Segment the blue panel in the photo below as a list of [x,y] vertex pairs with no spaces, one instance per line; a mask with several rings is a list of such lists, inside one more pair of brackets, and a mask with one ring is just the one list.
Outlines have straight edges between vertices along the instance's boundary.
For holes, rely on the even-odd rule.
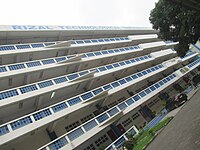
[[92,43],[97,43],[99,41],[95,40],[92,40],[91,39]]
[[108,113],[111,117],[112,116],[118,113],[119,111],[115,106],[114,108],[108,111]]
[[142,74],[145,75],[148,73],[146,71],[142,71]]
[[93,96],[92,92],[88,92],[88,93],[81,95],[81,96],[83,100],[87,100],[91,98],[92,96],[93,98]]
[[51,81],[46,81],[38,83],[38,84],[40,88],[44,88],[50,86],[54,85],[52,84],[54,83],[50,80]]
[[86,56],[90,57],[95,56],[94,53],[86,53]]
[[131,50],[129,49],[131,48],[128,47],[124,48],[126,51]]
[[79,75],[82,76],[89,73],[89,71],[82,71],[84,72],[80,72]]
[[6,72],[7,71],[6,67],[0,67],[0,72]]
[[33,62],[27,63],[26,63],[28,67],[40,66],[42,64],[38,61]]
[[66,57],[62,57],[54,59],[58,62],[60,62],[66,60]]
[[114,50],[108,50],[108,53],[115,53]]
[[102,54],[108,54],[108,53],[107,49],[106,51],[102,51]]
[[157,88],[161,87],[160,86],[157,82],[154,86]]
[[56,43],[44,43],[45,47],[46,46],[54,45]]
[[132,81],[133,79],[131,77],[127,77],[124,79],[128,82]]
[[111,65],[106,66],[107,69],[112,69],[114,67]]
[[153,86],[150,87],[151,91],[154,91],[156,88]]
[[72,106],[73,105],[81,102],[81,99],[78,97],[74,97],[76,98],[73,98],[67,101],[70,106]]
[[22,49],[31,48],[30,45],[16,45],[17,49]]
[[93,95],[96,95],[102,92],[104,90],[102,88],[98,88],[98,89],[91,91],[95,94]]
[[44,47],[43,43],[39,44],[32,44],[30,45],[34,48],[37,48]]
[[136,95],[132,97],[134,98],[133,99],[136,101],[140,99],[141,98],[137,95]]
[[91,41],[89,40],[84,40],[85,43],[91,43]]
[[93,120],[83,125],[84,129],[87,131],[91,130],[93,128],[98,125],[95,120]]
[[62,138],[61,138],[55,141],[51,144],[49,146],[50,150],[58,150],[68,143],[68,142],[64,137]]
[[44,64],[48,64],[55,63],[54,59],[49,59],[47,60],[42,60],[43,65]]
[[69,140],[72,141],[80,136],[84,134],[83,130],[80,128],[77,129],[69,133],[68,136]]
[[96,56],[101,55],[103,54],[100,52],[96,52],[94,53]]
[[14,122],[11,123],[11,126],[13,130],[15,130],[22,127],[27,125],[28,124],[32,123],[32,121],[30,117],[26,117],[24,118],[23,118]]
[[82,40],[78,41],[75,42],[78,44],[84,44],[84,41]]
[[117,106],[121,109],[120,110],[126,109],[125,108],[128,106],[125,104],[125,102],[122,103]]
[[147,94],[143,91],[138,94],[142,97],[143,97]]
[[151,93],[151,90],[149,88],[144,91],[148,94]]
[[15,65],[11,65],[7,67],[11,70],[16,70],[25,68],[25,65],[23,64],[17,64]]
[[103,71],[108,70],[104,67],[99,67],[98,69],[101,71]]
[[125,79],[121,79],[120,81],[119,79],[119,82],[121,85],[126,83],[126,80]]
[[115,83],[111,83],[111,84],[114,88],[119,86],[121,85],[117,82],[113,82]]
[[137,61],[134,59],[133,59],[129,61],[133,62],[132,63]]
[[133,75],[131,76],[133,79],[137,79],[138,78],[137,75]]
[[140,77],[143,76],[142,73],[139,72],[139,73],[136,74]]
[[0,46],[0,51],[11,50],[15,50],[15,47],[13,46]]
[[131,98],[129,99],[125,102],[129,105],[133,104],[134,102],[135,101]]
[[66,77],[62,77],[54,79],[55,83],[58,84],[64,82],[65,82],[67,81]]
[[121,66],[126,65],[125,62],[121,62],[119,63]]
[[113,38],[111,38],[110,41],[115,41],[115,39]]
[[123,143],[125,140],[124,136],[123,138],[122,136],[121,138],[117,140],[114,144],[116,148],[120,147]]
[[46,117],[52,114],[49,109],[44,109],[46,110],[43,110],[34,114],[33,113],[33,117],[34,117],[36,121]]
[[71,74],[73,75],[69,75],[66,77],[70,80],[72,80],[80,76],[77,74]]
[[111,89],[112,89],[111,85],[105,85],[103,88],[104,90]]
[[120,50],[118,49],[114,49],[114,52],[120,52]]
[[128,60],[129,61],[125,61],[126,64],[130,64],[132,62]]
[[119,48],[120,51],[122,52],[128,50],[128,49],[123,48]]
[[103,122],[109,118],[109,117],[106,113],[104,114],[103,114],[98,117],[97,118],[98,122],[101,123]]
[[104,42],[104,40],[103,39],[99,39],[98,42]]
[[18,90],[11,90],[9,91],[8,91],[0,93],[0,100],[4,99],[18,95],[19,95],[17,91]]
[[22,94],[32,91],[34,91],[38,89],[36,85],[34,84],[35,85],[31,85],[19,88]]
[[2,126],[4,127],[0,127],[0,136],[8,133],[9,131],[7,126]]
[[121,66],[117,63],[113,64],[113,65],[115,68]]
[[165,82],[161,81],[158,83],[162,86],[164,83]]
[[66,103],[64,102],[59,104],[58,104],[52,107],[53,111],[56,112],[57,112],[64,109],[68,107]]

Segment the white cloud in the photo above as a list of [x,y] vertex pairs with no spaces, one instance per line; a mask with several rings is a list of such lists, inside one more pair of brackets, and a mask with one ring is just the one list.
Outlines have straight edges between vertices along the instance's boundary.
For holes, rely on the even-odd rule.
[[149,16],[150,10],[154,8],[155,4],[158,0],[30,0],[15,0],[17,1],[9,0],[1,0],[1,7],[0,11],[1,17],[1,25],[90,25],[121,26],[132,26],[136,27],[141,26],[150,27]]

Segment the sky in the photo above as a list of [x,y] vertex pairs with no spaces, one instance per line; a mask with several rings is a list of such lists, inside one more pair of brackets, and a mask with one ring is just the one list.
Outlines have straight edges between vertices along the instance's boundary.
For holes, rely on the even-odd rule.
[[149,17],[150,11],[155,7],[155,3],[159,0],[1,0],[0,19],[0,24],[3,25],[60,25],[91,26],[120,26],[143,27],[152,27],[149,21]]

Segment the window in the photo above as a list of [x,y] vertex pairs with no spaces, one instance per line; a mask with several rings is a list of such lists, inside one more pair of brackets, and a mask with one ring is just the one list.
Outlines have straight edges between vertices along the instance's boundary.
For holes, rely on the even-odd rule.
[[134,120],[140,116],[139,113],[136,113],[132,115],[132,119]]
[[111,65],[106,66],[107,69],[112,69],[114,67]]
[[108,141],[108,137],[105,135],[102,136],[98,139],[95,141],[96,146],[99,147],[100,146],[107,141]]
[[105,90],[112,89],[111,85],[106,85],[102,88]]
[[101,55],[103,54],[100,52],[96,52],[94,53],[96,56]]
[[94,115],[91,114],[87,115],[87,116],[80,119],[82,123],[84,123],[93,118],[93,116]]
[[134,79],[138,78],[137,75],[132,75],[131,77]]
[[156,88],[153,86],[150,87],[151,91],[154,91]]
[[127,126],[133,121],[129,118],[124,121],[122,123],[125,128]]
[[95,56],[94,53],[87,53],[86,55],[89,57]]
[[108,53],[114,53],[114,50],[108,50]]
[[108,54],[108,51],[102,51],[102,54]]
[[96,149],[94,145],[92,144],[91,144],[84,149],[85,150],[95,150]]
[[125,79],[121,79],[120,81],[119,79],[119,82],[121,85],[126,83]]
[[75,121],[77,122],[74,122],[71,124],[65,127],[66,131],[68,132],[72,130],[80,125],[79,121]]
[[126,65],[125,62],[121,62],[119,63],[121,66]]
[[143,97],[147,94],[143,91],[138,94],[142,97]]
[[117,63],[113,64],[113,65],[115,68],[121,66]]
[[129,61],[133,62],[132,63],[137,61],[134,59],[133,59]]
[[81,41],[76,41],[77,44],[84,44],[84,41],[80,40]]

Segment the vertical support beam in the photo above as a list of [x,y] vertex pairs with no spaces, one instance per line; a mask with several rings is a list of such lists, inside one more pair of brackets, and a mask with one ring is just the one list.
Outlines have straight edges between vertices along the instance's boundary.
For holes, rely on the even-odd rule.
[[15,55],[15,63],[20,62],[20,56],[19,55]]
[[24,84],[29,84],[30,83],[31,75],[29,74],[25,74],[24,79]]
[[43,96],[38,96],[35,101],[35,108],[36,110],[40,109],[42,102]]
[[53,132],[55,128],[57,123],[55,121],[49,125],[47,129],[50,133]]

